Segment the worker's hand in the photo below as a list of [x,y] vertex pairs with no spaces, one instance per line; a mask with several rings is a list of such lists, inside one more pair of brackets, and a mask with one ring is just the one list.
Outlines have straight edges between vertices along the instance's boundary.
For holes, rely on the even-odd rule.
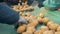
[[18,22],[21,23],[27,24],[28,22],[25,18],[21,17],[20,17]]

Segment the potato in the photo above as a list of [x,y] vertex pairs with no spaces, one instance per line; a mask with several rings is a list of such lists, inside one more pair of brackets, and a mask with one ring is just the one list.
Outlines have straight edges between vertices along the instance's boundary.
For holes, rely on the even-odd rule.
[[27,15],[23,13],[22,16],[24,17],[28,16]]
[[30,32],[24,32],[21,34],[33,34]]
[[26,6],[28,2],[26,0],[25,4]]
[[42,33],[44,34],[54,34],[55,31],[46,31],[44,32]]
[[28,8],[31,10],[35,9],[31,6]]
[[42,34],[44,33],[40,30],[36,31],[35,30],[34,34]]
[[55,32],[55,34],[60,34],[60,32]]
[[44,32],[45,31],[49,30],[50,29],[46,26],[41,26],[40,30]]
[[26,11],[27,10],[24,6],[23,10]]
[[31,17],[31,13],[29,12],[25,14],[29,17],[30,15]]
[[42,14],[44,13],[40,13],[39,17],[40,16],[42,18],[46,15]]
[[42,23],[40,22],[42,22],[42,18],[41,17],[37,17],[38,22]]
[[27,11],[31,10],[28,6]]
[[19,2],[18,5],[19,9],[21,5],[20,4]]
[[18,7],[19,6],[15,5],[12,7],[18,9]]
[[29,34],[27,32],[23,32],[22,34]]
[[28,21],[31,19],[28,17],[23,17]]
[[32,33],[36,30],[35,27],[27,27],[27,31],[25,32],[32,32]]
[[12,9],[19,13],[21,11],[15,8]]
[[60,26],[58,26],[57,31],[59,31],[60,33]]
[[42,21],[45,25],[46,24],[49,22],[49,18],[46,17],[42,19]]
[[20,12],[23,12],[24,10],[25,9],[20,9]]
[[56,30],[58,26],[58,24],[54,23],[52,23],[47,26],[52,30]]
[[22,6],[19,6],[19,10],[23,9],[22,8]]
[[23,8],[27,8],[25,5]]
[[30,19],[36,19],[36,16],[32,15],[31,14]]
[[26,4],[22,3],[22,7],[23,6]]
[[35,27],[39,24],[37,20],[35,19],[31,19],[30,22],[31,25]]
[[24,12],[20,12],[19,15],[22,15],[23,13]]
[[47,24],[47,26],[51,26],[49,25],[54,24],[54,22],[53,21],[49,21]]
[[18,27],[17,32],[18,33],[23,33],[21,32],[25,31],[26,27],[25,23],[24,25]]
[[28,27],[35,27],[29,23],[27,26]]
[[12,7],[14,8],[13,9],[17,11],[18,11],[18,6],[16,5]]
[[29,6],[28,5],[24,5],[23,9],[24,8],[28,8]]

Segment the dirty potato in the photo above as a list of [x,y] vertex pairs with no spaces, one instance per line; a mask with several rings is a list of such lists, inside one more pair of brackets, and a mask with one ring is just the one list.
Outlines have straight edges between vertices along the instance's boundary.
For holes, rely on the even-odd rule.
[[18,27],[17,32],[18,33],[23,33],[21,32],[25,31],[26,27],[25,23],[24,25]]
[[30,32],[24,32],[21,34],[33,34]]
[[27,31],[26,29],[27,32],[32,32],[32,33],[36,30],[35,27],[27,27]]
[[42,18],[46,15],[42,14],[44,13],[40,13],[39,17],[40,16]]
[[58,26],[57,31],[59,31],[60,33],[60,26]]
[[40,30],[42,31],[46,31],[50,29],[46,26],[41,26]]
[[38,30],[33,33],[35,34],[42,34],[44,33],[40,30]]
[[55,32],[55,34],[60,34],[60,32]]
[[42,18],[41,17],[37,17],[38,22],[42,23]]
[[31,21],[30,19],[30,24],[35,27],[39,24],[37,20],[36,19],[32,19]]
[[55,30],[56,30],[58,26],[58,24],[54,23],[49,23],[48,27],[50,28],[48,29]]
[[42,19],[42,21],[45,25],[46,24],[49,22],[49,18],[46,17]]
[[52,31],[46,31],[42,33],[44,34],[54,34],[56,32],[54,31],[50,30]]

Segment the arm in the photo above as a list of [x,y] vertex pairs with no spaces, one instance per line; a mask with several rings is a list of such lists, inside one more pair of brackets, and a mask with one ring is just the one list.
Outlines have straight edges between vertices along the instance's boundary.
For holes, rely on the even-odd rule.
[[0,22],[3,23],[13,24],[17,22],[19,19],[19,15],[16,11],[12,10],[9,6],[8,7],[6,3],[0,3]]

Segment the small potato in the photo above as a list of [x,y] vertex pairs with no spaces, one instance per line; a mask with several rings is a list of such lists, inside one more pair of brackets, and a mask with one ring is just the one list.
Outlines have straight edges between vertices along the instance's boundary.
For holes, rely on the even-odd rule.
[[14,8],[13,9],[17,11],[19,11],[18,8],[18,6],[16,5],[12,7]]
[[20,6],[20,3],[17,4]]
[[35,27],[27,27],[27,32],[32,32],[32,33],[36,30]]
[[50,29],[46,26],[41,26],[40,30],[42,31],[46,31]]
[[28,9],[24,7],[23,10],[26,11]]
[[22,14],[22,16],[26,16],[26,17],[30,18],[31,14],[27,13],[26,14]]
[[42,22],[42,18],[41,17],[37,17],[38,22],[42,23],[40,22]]
[[25,14],[20,15],[25,18],[26,17]]
[[28,8],[30,6],[26,5],[25,4],[24,8]]
[[21,11],[18,9],[14,8],[12,9],[19,13]]
[[59,25],[55,23],[53,24],[48,25],[48,27],[52,30],[56,30],[58,26]]
[[28,16],[27,15],[23,13],[22,16],[24,17]]
[[19,8],[21,6],[19,2],[18,5]]
[[28,17],[23,17],[28,21],[31,19]]
[[16,5],[15,5],[12,7],[17,9],[20,8]]
[[60,26],[58,26],[57,31],[60,32]]
[[22,3],[22,7],[23,6],[26,4]]
[[29,34],[27,32],[23,32],[22,34]]
[[24,13],[22,12],[18,13],[21,15]]
[[19,6],[19,10],[23,9],[22,8],[22,6]]
[[35,20],[33,19],[37,20],[37,16],[31,15],[28,17],[33,20]]
[[25,9],[20,9],[20,12],[23,12],[24,10]]
[[23,25],[19,27],[18,26],[17,33],[22,33],[24,30],[25,32],[26,26],[25,24]]
[[60,32],[55,32],[55,34],[60,34]]
[[30,23],[26,26],[29,27],[34,27],[36,26],[30,24]]
[[31,14],[30,19],[36,19],[37,17],[33,15],[32,16]]
[[44,33],[40,30],[36,31],[35,30],[34,34],[42,34]]
[[44,34],[54,34],[55,31],[46,31],[44,32],[42,33]]
[[23,8],[27,8],[25,5]]
[[32,10],[29,8],[27,8],[27,11]]
[[24,32],[21,34],[33,34],[30,32]]
[[33,6],[28,7],[31,9],[34,9]]
[[32,19],[31,21],[30,19],[30,24],[35,27],[39,24],[37,20],[36,19]]
[[42,14],[44,13],[40,13],[39,17],[40,16],[42,18],[46,15]]
[[28,2],[26,0],[25,4],[26,6]]
[[51,26],[49,25],[54,24],[54,22],[53,21],[49,21],[47,24],[47,26]]
[[32,6],[28,6],[27,10],[33,10],[34,8]]
[[49,18],[43,18],[42,21],[45,25],[46,24],[49,22]]
[[29,12],[25,14],[29,17],[30,15],[31,17],[31,13]]
[[35,32],[29,31],[25,31],[29,34],[33,34]]

